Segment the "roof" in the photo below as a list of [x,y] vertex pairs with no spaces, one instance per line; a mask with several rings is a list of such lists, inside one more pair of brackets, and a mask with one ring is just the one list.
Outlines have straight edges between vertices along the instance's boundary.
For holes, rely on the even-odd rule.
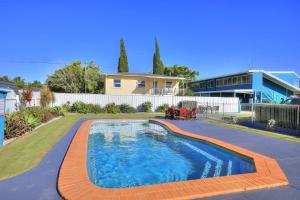
[[201,81],[213,79],[226,77],[231,76],[242,74],[252,73],[255,72],[270,73],[274,74],[272,73],[287,73],[294,74],[298,76],[300,79],[300,77],[296,72],[292,71],[273,71],[257,70],[247,70],[245,71],[241,71],[239,72],[226,74],[217,76],[211,77],[200,79],[193,81],[191,82],[196,82]]
[[182,77],[167,76],[163,75],[156,74],[144,73],[135,73],[123,72],[121,73],[112,73],[106,74],[104,75],[115,76],[137,76],[150,78],[154,78],[169,79],[186,80],[186,78]]
[[0,92],[2,92],[6,93],[10,92],[10,90],[2,88],[0,88]]
[[286,88],[294,92],[300,92],[300,88],[297,87],[291,84],[286,81],[279,78],[273,75],[269,72],[263,72],[263,76],[268,79],[284,87],[285,88]]
[[296,73],[292,71],[274,71],[256,70],[248,70],[246,71],[239,72],[237,73],[227,74],[220,76],[213,77],[202,79],[197,80],[191,82],[196,82],[201,81],[213,79],[220,78],[237,75],[242,74],[257,72],[259,72],[263,73],[263,76],[268,79],[294,92],[300,93],[300,88],[297,87],[280,78],[279,78],[272,74],[277,73],[291,73],[295,74],[299,77],[300,76]]
[[18,89],[15,83],[7,81],[4,81],[0,80],[0,86],[1,90],[11,91],[12,89],[17,95],[18,93]]

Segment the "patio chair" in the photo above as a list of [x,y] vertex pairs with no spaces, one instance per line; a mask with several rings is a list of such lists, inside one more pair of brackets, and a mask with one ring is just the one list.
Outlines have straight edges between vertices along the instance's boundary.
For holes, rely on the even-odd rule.
[[185,107],[183,107],[179,109],[179,119],[180,119],[184,120],[189,119],[189,110]]
[[173,119],[174,115],[174,111],[173,108],[168,108],[167,110],[166,108],[165,115],[165,119]]
[[193,108],[190,112],[190,114],[189,118],[192,119],[196,119],[197,117],[196,118],[197,112],[197,108]]

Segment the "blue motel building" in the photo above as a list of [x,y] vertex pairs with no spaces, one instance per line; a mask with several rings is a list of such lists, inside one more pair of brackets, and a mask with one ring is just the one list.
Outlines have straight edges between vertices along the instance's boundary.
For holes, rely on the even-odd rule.
[[246,71],[219,76],[197,80],[190,83],[190,88],[194,91],[195,95],[199,96],[222,97],[238,97],[241,103],[279,103],[283,100],[285,100],[294,95],[300,95],[300,87],[299,89],[300,78],[298,74],[292,71],[275,71],[253,70],[248,70]]

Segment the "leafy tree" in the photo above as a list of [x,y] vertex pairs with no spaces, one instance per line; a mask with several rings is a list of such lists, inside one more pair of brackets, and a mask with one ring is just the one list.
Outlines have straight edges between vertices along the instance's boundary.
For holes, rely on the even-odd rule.
[[199,74],[199,72],[198,71],[194,71],[192,70],[187,66],[174,65],[170,67],[165,67],[164,70],[164,75],[171,76],[179,77],[183,77],[189,80],[195,80]]
[[18,76],[13,79],[13,83],[14,81],[15,83],[19,89],[24,89],[26,87],[26,83],[24,79],[19,76]]
[[36,80],[31,83],[31,82],[28,83],[28,87],[31,88],[41,88],[43,85],[40,81]]
[[78,93],[99,93],[103,91],[103,82],[100,73],[100,68],[94,62],[90,62],[85,68],[80,61],[76,61],[67,65],[63,68],[55,71],[53,75],[48,76],[46,82],[50,89],[55,92]]
[[5,76],[0,77],[0,80],[5,81],[11,81],[7,75],[3,75]]
[[124,41],[123,37],[120,42],[120,56],[118,62],[118,72],[127,72],[129,71],[128,66],[128,62],[126,52]]
[[160,52],[157,38],[155,38],[155,52],[153,58],[153,74],[158,74],[163,75],[164,73],[164,67],[163,63],[160,58]]
[[174,65],[173,66],[164,68],[164,74],[168,76],[183,77],[187,79],[188,80],[180,81],[179,83],[180,91],[179,95],[189,96],[193,96],[194,94],[194,93],[188,86],[187,82],[190,81],[195,80],[199,74],[199,73],[200,72],[191,70],[188,66],[184,66]]

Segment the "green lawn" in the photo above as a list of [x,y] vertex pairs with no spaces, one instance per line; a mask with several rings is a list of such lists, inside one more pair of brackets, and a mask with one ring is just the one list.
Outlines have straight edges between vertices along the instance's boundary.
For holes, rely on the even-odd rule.
[[207,120],[204,122],[208,123],[223,126],[231,128],[245,131],[250,133],[259,134],[263,135],[277,138],[282,139],[288,140],[290,141],[299,142],[300,144],[300,138],[298,137],[281,134],[269,131],[267,131],[251,128],[245,126],[234,124],[226,123],[221,121],[213,120]]
[[152,113],[137,113],[135,114],[68,114],[64,117],[39,128],[24,136],[8,144],[2,148],[0,148],[0,180],[10,177],[15,176],[32,168],[38,164],[46,153],[63,137],[76,121],[83,117],[104,118],[138,118],[149,117],[162,116],[162,114]]

